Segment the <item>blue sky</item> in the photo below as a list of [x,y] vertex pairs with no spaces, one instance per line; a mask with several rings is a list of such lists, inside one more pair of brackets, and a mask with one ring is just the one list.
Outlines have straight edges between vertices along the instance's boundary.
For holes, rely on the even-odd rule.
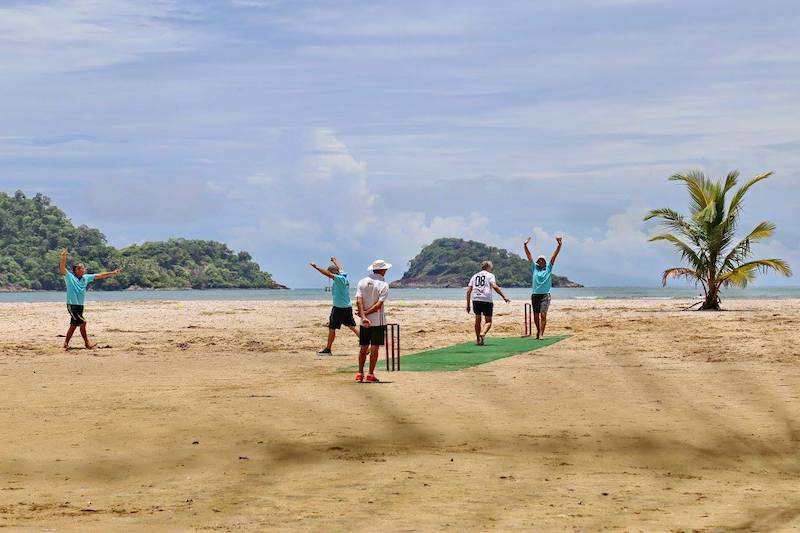
[[[468,237],[521,252],[521,240],[533,233],[535,250],[550,254],[556,232],[566,236],[559,272],[590,285],[656,285],[662,269],[677,261],[665,245],[646,243],[655,228],[640,221],[648,208],[687,205],[684,191],[666,178],[674,172],[696,168],[717,177],[736,167],[745,178],[770,169],[777,174],[750,193],[744,223],[751,225],[765,218],[779,225],[775,238],[757,248],[758,255],[783,257],[800,271],[800,55],[800,11],[793,0],[763,2],[622,0],[403,2],[220,0],[212,2],[160,0],[0,1],[0,190],[46,193],[78,223],[99,227],[116,246],[177,236],[216,239],[246,250],[280,281],[295,287],[320,286],[323,280],[305,264],[336,254],[357,274],[378,256],[394,262],[396,279],[423,245],[440,236]],[[800,279],[768,278],[760,284],[799,284]]]

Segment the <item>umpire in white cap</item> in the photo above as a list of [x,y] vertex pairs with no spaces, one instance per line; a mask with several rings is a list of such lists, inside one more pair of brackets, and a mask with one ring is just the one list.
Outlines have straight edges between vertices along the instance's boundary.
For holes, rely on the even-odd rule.
[[[385,327],[386,323],[384,306],[389,294],[389,286],[384,277],[392,265],[381,259],[377,259],[367,269],[372,273],[359,281],[356,293],[357,309],[361,322],[359,334],[360,343],[359,362],[359,370],[355,377],[355,381],[372,383],[379,382],[374,373],[379,355],[379,350],[385,341]],[[368,351],[370,356],[369,370],[365,377],[364,368]]]

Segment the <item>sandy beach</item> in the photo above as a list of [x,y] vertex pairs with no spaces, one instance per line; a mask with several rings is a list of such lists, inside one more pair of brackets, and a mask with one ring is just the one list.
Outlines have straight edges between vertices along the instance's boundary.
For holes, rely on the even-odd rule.
[[[324,339],[329,302],[190,302],[88,303],[86,313],[98,350],[60,350],[68,318],[62,304],[4,304],[0,340],[0,527],[10,530],[155,531],[417,531],[450,530],[791,531],[800,526],[800,300],[727,300],[724,313],[681,312],[683,301],[553,301],[548,334],[570,334],[571,338],[541,350],[454,373],[380,372],[381,385],[356,385],[342,368],[355,362],[356,338],[345,330],[335,342],[335,357],[315,357]],[[392,302],[389,316],[402,324],[405,354],[469,340],[471,323],[459,302]],[[520,335],[522,302],[498,306],[493,335]]]

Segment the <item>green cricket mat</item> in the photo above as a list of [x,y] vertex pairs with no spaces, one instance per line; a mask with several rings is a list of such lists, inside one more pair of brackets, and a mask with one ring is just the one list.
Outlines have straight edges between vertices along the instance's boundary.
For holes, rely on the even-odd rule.
[[[401,371],[424,372],[436,372],[455,371],[491,362],[496,360],[534,351],[554,344],[570,337],[569,335],[559,335],[537,340],[530,337],[487,337],[483,346],[478,346],[472,341],[438,349],[410,354],[401,357]],[[385,367],[385,352],[381,347],[381,357],[377,366],[378,372]],[[355,370],[355,365],[345,370]]]

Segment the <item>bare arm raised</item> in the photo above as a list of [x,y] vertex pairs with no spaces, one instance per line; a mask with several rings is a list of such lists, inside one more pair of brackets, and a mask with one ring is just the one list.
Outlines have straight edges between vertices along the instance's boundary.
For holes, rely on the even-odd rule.
[[60,272],[63,276],[67,274],[67,265],[66,267],[68,253],[68,249],[64,248],[61,253],[60,256]]
[[103,272],[95,275],[95,279],[98,280],[107,278],[115,276],[121,273],[123,269],[119,268],[109,272]]
[[560,252],[562,245],[562,237],[557,237],[556,239],[557,243],[557,246],[551,258],[550,263],[553,266]]
[[530,236],[524,243],[524,249],[527,259],[529,263],[532,263],[532,255],[529,249],[528,244],[529,244],[531,240]]
[[320,267],[315,263],[311,261],[310,266],[315,269],[323,275],[333,280],[334,276],[331,272],[327,270]]

